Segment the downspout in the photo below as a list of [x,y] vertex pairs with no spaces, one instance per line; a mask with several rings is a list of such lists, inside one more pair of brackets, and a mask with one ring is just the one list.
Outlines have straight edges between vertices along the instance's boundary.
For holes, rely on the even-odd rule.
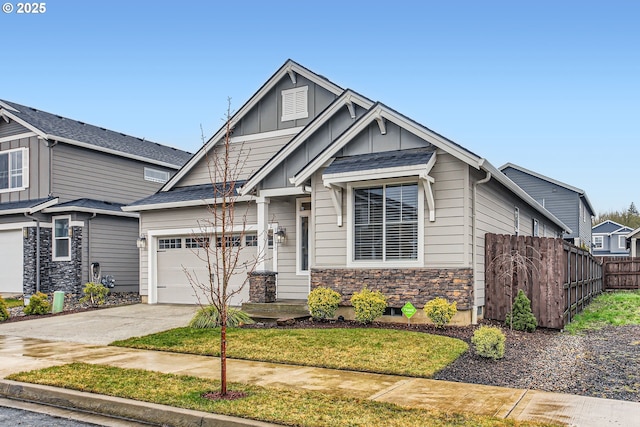
[[[478,274],[476,262],[477,258],[477,241],[476,243],[477,235],[477,186],[488,183],[493,175],[487,171],[485,178],[475,182],[473,186],[472,216],[472,265],[474,281],[474,291]],[[478,307],[476,306],[474,300],[474,304],[472,307],[472,324],[477,324]]]
[[95,211],[90,218],[87,219],[87,258],[88,282],[92,282],[93,278],[91,266],[92,262],[91,261],[91,242],[90,221],[96,217],[97,213]]
[[41,252],[40,244],[41,246],[40,239],[40,234],[41,230],[40,223],[40,219],[29,214],[25,212],[24,216],[36,222],[36,285],[35,292],[40,292],[41,277],[40,270],[40,250]]

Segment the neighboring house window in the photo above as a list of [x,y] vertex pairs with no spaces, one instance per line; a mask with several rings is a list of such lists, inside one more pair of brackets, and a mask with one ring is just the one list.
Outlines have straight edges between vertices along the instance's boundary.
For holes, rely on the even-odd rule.
[[621,235],[619,236],[618,237],[618,247],[621,249],[626,249],[626,237],[622,235]]
[[26,147],[17,149],[0,152],[0,192],[22,190],[28,187],[28,150]]
[[537,219],[533,219],[533,236],[535,237],[539,237],[539,223]]
[[53,217],[53,240],[52,257],[53,261],[69,261],[71,258],[71,243],[70,220],[70,216],[63,217]]
[[282,115],[281,120],[284,121],[306,118],[308,117],[308,103],[307,98],[308,90],[308,86],[290,89],[282,91]]
[[515,235],[518,235],[519,233],[520,220],[519,215],[519,208],[515,207],[514,210],[514,231]]
[[166,183],[169,179],[169,172],[145,167],[144,170],[144,179],[148,181],[160,183]]
[[385,185],[377,187],[354,189],[354,260],[379,260],[383,261],[400,260],[418,260],[418,184],[402,184],[398,185]]
[[169,238],[165,239],[159,239],[158,246],[158,248],[162,250],[171,249],[178,249],[182,247],[182,239],[178,238]]
[[593,236],[593,248],[597,250],[603,249],[604,244],[603,246],[604,237],[602,236]]

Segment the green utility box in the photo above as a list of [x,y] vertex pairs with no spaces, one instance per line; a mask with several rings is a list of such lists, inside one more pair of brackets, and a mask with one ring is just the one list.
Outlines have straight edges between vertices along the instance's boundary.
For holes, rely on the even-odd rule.
[[52,313],[58,313],[63,311],[64,303],[64,292],[62,291],[55,291],[53,297],[53,302]]

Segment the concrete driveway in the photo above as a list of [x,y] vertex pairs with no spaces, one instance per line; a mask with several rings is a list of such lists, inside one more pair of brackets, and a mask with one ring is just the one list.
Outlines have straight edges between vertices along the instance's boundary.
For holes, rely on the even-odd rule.
[[158,305],[136,304],[134,305],[107,308],[79,313],[8,323],[0,323],[0,336],[6,336],[81,343],[88,344],[106,345],[116,340],[145,335],[187,325],[199,307],[190,305]]

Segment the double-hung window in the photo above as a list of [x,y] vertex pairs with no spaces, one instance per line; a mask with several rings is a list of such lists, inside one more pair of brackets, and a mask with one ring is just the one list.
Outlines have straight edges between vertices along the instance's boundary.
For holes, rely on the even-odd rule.
[[0,152],[0,192],[22,190],[28,187],[28,148],[19,148]]
[[54,261],[69,261],[71,258],[71,244],[70,221],[70,216],[66,216],[62,217],[53,217],[53,252],[52,257]]
[[604,248],[604,237],[602,236],[593,236],[593,249],[595,249],[600,250]]
[[357,261],[418,261],[418,186],[415,182],[408,184],[396,184],[354,189],[354,236],[353,259]]

